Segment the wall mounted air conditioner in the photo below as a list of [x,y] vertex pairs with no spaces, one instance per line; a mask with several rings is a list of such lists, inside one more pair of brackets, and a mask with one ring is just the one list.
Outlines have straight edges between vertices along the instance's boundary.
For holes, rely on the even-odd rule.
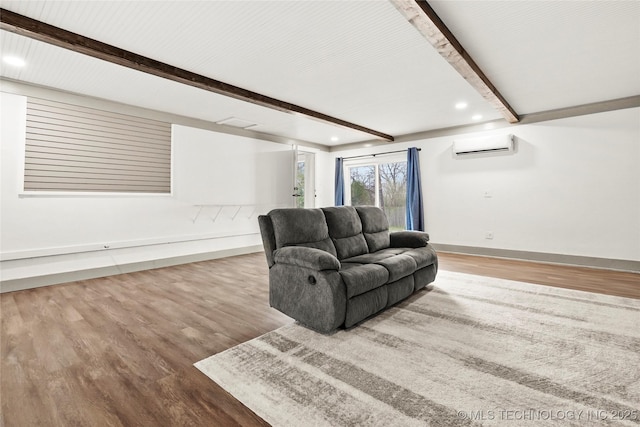
[[512,152],[514,149],[514,137],[511,133],[507,135],[498,135],[483,137],[463,139],[455,139],[453,145],[453,152],[455,156],[484,153],[501,152]]

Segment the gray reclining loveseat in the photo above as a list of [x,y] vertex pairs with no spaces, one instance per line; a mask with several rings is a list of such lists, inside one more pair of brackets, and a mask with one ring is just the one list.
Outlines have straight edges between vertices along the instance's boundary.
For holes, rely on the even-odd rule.
[[376,207],[361,207],[341,206],[318,209],[276,209],[258,218],[269,270],[270,305],[310,328],[326,333],[342,326],[347,328],[409,296],[435,279],[438,265],[435,251],[428,243],[428,233],[411,231],[389,232],[388,221],[383,211]]

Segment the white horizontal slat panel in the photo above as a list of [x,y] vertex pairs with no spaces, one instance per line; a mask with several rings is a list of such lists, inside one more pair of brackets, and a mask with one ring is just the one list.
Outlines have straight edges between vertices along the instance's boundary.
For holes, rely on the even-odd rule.
[[37,99],[29,98],[27,105],[27,130],[26,135],[24,191],[104,192],[171,193],[171,124],[138,118],[122,114],[101,111],[90,108]]

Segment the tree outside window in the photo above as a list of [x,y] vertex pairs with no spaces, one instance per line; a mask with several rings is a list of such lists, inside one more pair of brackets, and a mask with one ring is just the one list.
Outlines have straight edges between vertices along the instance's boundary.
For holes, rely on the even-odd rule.
[[406,190],[407,166],[406,162],[393,162],[368,165],[361,165],[348,167],[350,182],[350,201],[351,206],[374,205],[382,208],[387,216],[392,231],[402,230],[406,228],[405,210],[406,206]]
[[374,164],[365,166],[354,167],[350,168],[351,194],[351,206],[375,205],[375,198],[376,190],[375,177],[376,173]]
[[407,162],[397,162],[378,165],[379,177],[379,189],[380,193],[379,200],[379,205],[383,210],[387,216],[392,231],[403,230],[406,228],[406,196],[407,166]]
[[305,208],[305,161],[298,161],[296,164],[296,173],[295,190],[297,195],[296,200],[296,208]]

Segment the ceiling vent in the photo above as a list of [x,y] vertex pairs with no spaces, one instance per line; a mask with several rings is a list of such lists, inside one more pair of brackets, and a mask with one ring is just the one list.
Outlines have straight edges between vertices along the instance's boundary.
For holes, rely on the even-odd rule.
[[254,127],[258,125],[257,123],[237,118],[233,117],[229,117],[229,118],[216,122],[217,124],[235,127],[245,129],[252,127]]
[[453,152],[455,156],[484,153],[510,152],[514,152],[514,136],[511,134],[507,135],[499,135],[475,138],[461,139],[454,140],[453,147]]

